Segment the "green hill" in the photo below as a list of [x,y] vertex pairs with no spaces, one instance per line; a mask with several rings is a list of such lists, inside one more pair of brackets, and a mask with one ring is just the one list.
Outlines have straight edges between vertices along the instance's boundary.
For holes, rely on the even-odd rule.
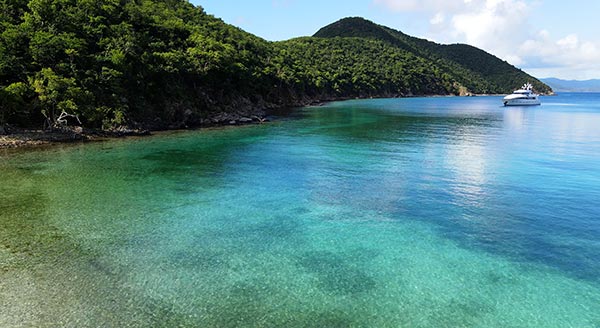
[[464,45],[444,46],[410,36],[359,18],[344,19],[322,29],[316,36],[277,42],[268,42],[205,13],[203,9],[184,0],[96,0],[15,0],[0,2],[0,123],[29,127],[60,126],[60,113],[76,114],[84,126],[108,129],[121,126],[161,129],[217,123],[258,115],[271,108],[302,105],[316,101],[357,97],[390,97],[412,95],[508,92],[529,80],[541,92],[550,91],[545,85],[510,65],[478,49]]
[[464,44],[441,45],[430,41],[409,36],[401,32],[374,23],[359,17],[351,17],[342,19],[319,30],[313,37],[328,38],[337,38],[358,37],[384,41],[392,45],[410,52],[434,63],[441,69],[455,77],[457,82],[466,87],[470,92],[481,93],[509,93],[514,89],[527,81],[533,84],[536,91],[549,94],[552,90],[544,83],[502,60],[478,48]]
[[78,115],[85,126],[109,128],[122,125],[162,128],[196,125],[222,114],[219,119],[227,121],[228,116],[239,116],[251,113],[264,102],[261,98],[266,96],[278,79],[268,63],[273,51],[272,45],[266,41],[223,22],[184,0],[95,1],[79,0],[0,1],[0,122],[26,126],[56,125],[58,116],[62,111]]

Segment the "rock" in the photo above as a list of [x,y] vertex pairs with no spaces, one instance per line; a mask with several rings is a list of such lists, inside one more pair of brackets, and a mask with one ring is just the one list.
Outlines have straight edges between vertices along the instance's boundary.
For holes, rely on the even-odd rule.
[[114,136],[136,136],[149,135],[151,134],[149,130],[140,129],[136,129],[126,126],[120,126],[108,132]]
[[229,124],[232,125],[236,125],[237,123],[237,121],[233,120],[229,121]]
[[250,123],[254,120],[251,119],[253,118],[243,117],[239,119],[239,122],[242,123]]

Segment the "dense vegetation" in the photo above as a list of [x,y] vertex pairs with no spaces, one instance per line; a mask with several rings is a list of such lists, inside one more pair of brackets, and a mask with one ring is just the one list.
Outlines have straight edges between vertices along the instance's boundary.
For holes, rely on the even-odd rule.
[[267,42],[226,24],[183,0],[0,0],[1,13],[0,46],[0,96],[2,107],[1,120],[22,124],[44,122],[54,124],[61,111],[79,115],[85,125],[107,127],[140,121],[148,126],[162,127],[181,122],[193,124],[210,115],[207,111],[228,111],[235,95],[228,90],[244,95],[265,94],[270,84],[266,63],[271,48]]
[[268,108],[303,104],[318,100],[354,97],[436,94],[456,94],[465,90],[476,93],[493,92],[508,92],[526,80],[532,81],[541,92],[548,88],[531,77],[481,50],[464,45],[442,46],[423,40],[428,46],[403,41],[402,34],[361,19],[346,19],[338,32],[325,28],[318,37],[301,38],[280,42],[268,42],[225,23],[184,0],[0,0],[0,125],[7,123],[24,126],[57,126],[65,119],[75,120],[64,113],[76,115],[84,126],[108,128],[124,125],[157,128],[197,125],[209,119],[248,116]]
[[471,93],[509,93],[515,88],[520,86],[528,80],[538,92],[549,93],[553,90],[537,79],[518,69],[504,61],[477,48],[463,44],[442,45],[423,39],[416,38],[358,17],[342,19],[319,30],[314,36],[322,38],[336,38],[359,37],[374,40],[380,40],[396,47],[407,51],[425,59],[441,71],[451,75],[455,82],[466,88]]
[[444,73],[428,61],[396,47],[391,47],[384,42],[359,38],[336,38],[332,39],[312,38],[308,37],[289,40],[276,45],[285,60],[286,75],[294,77],[294,85],[294,89],[318,98],[390,96],[421,94],[447,94],[455,92],[452,76]]

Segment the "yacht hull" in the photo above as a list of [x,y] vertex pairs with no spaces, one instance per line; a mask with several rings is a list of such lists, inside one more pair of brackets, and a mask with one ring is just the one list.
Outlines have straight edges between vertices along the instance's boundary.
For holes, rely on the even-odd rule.
[[503,100],[504,106],[532,106],[541,105],[541,102],[537,99],[511,99],[509,100]]

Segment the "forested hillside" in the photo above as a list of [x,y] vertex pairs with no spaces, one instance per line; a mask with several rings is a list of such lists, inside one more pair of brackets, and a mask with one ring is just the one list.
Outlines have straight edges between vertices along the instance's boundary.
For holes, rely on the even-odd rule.
[[359,17],[351,17],[342,19],[319,30],[314,36],[324,38],[336,38],[359,37],[375,40],[380,40],[424,58],[444,72],[449,74],[461,85],[466,87],[470,92],[479,93],[509,93],[515,88],[520,86],[526,81],[532,83],[536,91],[549,94],[552,90],[542,82],[502,60],[478,48],[463,44],[442,45],[423,39],[413,37],[387,27],[381,26]]
[[53,124],[61,111],[79,115],[84,125],[107,128],[135,122],[152,127],[168,127],[174,124],[196,124],[213,113],[231,111],[238,107],[243,109],[245,104],[237,104],[241,95],[249,97],[268,93],[276,78],[267,62],[272,53],[271,46],[265,41],[222,22],[184,0],[141,0],[137,1],[117,0],[1,0],[0,93],[2,104],[1,119],[15,124],[34,125],[48,120]]
[[[540,90],[547,91],[546,86],[510,65],[489,67],[491,55],[472,47],[431,45],[431,49],[404,42],[394,33],[383,33],[387,29],[362,19],[350,19],[341,31],[356,29],[357,33],[302,38],[279,42],[269,42],[225,23],[184,0],[0,0],[0,123],[26,127],[59,126],[67,119],[76,124],[76,118],[63,115],[75,114],[84,126],[108,129],[120,126],[141,127],[155,129],[191,126],[262,114],[265,109],[306,104],[315,101],[346,98],[438,94],[508,92],[528,79]],[[365,27],[385,37],[359,34]]]
[[348,97],[362,97],[443,94],[457,93],[458,89],[453,84],[453,77],[445,73],[429,61],[396,47],[391,47],[385,42],[360,38],[343,38],[327,39],[307,37],[289,40],[275,45],[286,60],[285,64],[287,74],[294,77],[295,84],[293,88],[311,96],[319,96],[323,98]]

